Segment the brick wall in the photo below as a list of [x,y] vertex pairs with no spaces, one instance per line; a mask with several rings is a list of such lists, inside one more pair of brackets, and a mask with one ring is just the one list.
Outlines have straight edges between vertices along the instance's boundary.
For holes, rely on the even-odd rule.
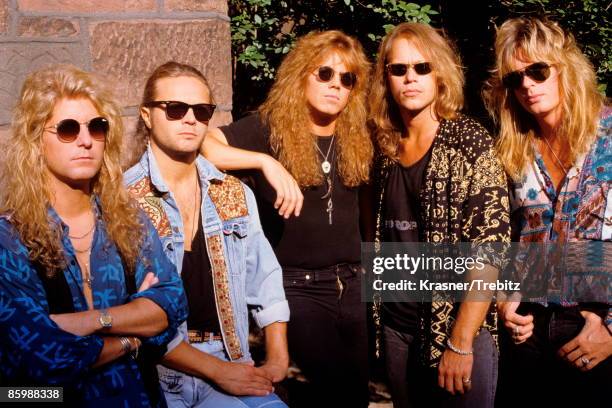
[[[126,125],[126,135],[130,135],[137,118],[138,106],[146,77],[156,66],[171,59],[190,64],[201,70],[209,80],[218,108],[211,125],[225,124],[231,121],[232,96],[231,77],[230,31],[226,0],[0,0],[0,139],[4,139],[8,131],[11,113],[24,78],[30,72],[47,65],[58,63],[70,63],[105,76],[115,86],[115,95],[123,106]],[[125,148],[129,149],[129,138]]]

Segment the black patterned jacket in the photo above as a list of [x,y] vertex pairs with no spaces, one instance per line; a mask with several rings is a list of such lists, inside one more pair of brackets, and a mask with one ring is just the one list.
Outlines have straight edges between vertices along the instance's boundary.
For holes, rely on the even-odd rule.
[[[494,140],[480,124],[467,116],[459,115],[455,120],[442,120],[433,143],[431,158],[426,171],[420,194],[422,227],[419,232],[421,242],[446,243],[471,242],[477,243],[496,242],[510,243],[510,222],[507,180],[503,167],[494,152]],[[422,346],[421,362],[435,368],[446,348],[446,339],[450,334],[460,304],[446,300],[443,293],[433,292],[433,302],[420,304],[420,338]],[[374,176],[377,202],[376,239],[380,243],[382,227],[381,219],[385,184],[394,161],[379,153],[375,163]],[[497,314],[492,304],[483,324],[497,342]]]

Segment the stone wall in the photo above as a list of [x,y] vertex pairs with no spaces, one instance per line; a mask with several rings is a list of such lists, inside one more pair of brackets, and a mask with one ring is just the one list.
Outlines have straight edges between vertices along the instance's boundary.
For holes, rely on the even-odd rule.
[[[12,109],[25,76],[30,72],[50,64],[70,63],[103,76],[115,87],[115,95],[123,106],[127,136],[131,133],[137,118],[138,106],[146,77],[158,65],[171,59],[196,66],[208,77],[218,109],[210,125],[226,124],[231,121],[232,96],[231,77],[230,29],[226,0],[0,0],[0,139],[4,139],[8,131]],[[129,150],[129,137],[126,143]]]

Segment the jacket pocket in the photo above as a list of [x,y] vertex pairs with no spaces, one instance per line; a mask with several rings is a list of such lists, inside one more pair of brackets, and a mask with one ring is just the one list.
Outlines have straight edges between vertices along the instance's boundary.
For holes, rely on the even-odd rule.
[[228,258],[227,261],[227,266],[229,269],[229,274],[235,276],[245,274],[246,270],[246,254],[248,223],[246,219],[234,219],[223,222],[223,240],[225,244]]

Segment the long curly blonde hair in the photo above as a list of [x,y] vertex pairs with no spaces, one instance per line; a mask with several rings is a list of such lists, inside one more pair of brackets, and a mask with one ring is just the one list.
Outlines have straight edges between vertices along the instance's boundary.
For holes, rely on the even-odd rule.
[[340,55],[348,70],[356,75],[356,83],[350,93],[347,105],[337,118],[335,128],[335,134],[338,150],[338,170],[344,185],[349,186],[356,186],[368,180],[373,149],[366,125],[367,114],[366,103],[366,95],[369,83],[369,63],[359,42],[355,39],[339,31],[333,30],[321,32],[312,32],[299,39],[295,47],[285,58],[280,67],[274,84],[265,101],[259,110],[263,120],[271,129],[270,143],[272,150],[278,159],[303,188],[323,184],[323,175],[319,165],[316,148],[316,136],[311,133],[311,120],[304,90],[308,75],[313,72],[330,53],[335,52]]
[[99,197],[102,215],[110,240],[115,243],[128,269],[132,272],[143,241],[143,227],[136,205],[132,202],[123,186],[120,162],[120,152],[123,129],[120,109],[111,96],[92,75],[69,65],[59,65],[40,70],[29,75],[24,82],[19,99],[14,111],[10,135],[6,145],[6,157],[1,174],[3,190],[0,194],[0,212],[8,214],[24,245],[28,248],[30,260],[42,266],[50,277],[66,266],[66,259],[61,241],[62,231],[60,225],[52,220],[48,212],[53,196],[48,186],[45,160],[43,153],[42,138],[45,125],[52,115],[56,103],[63,98],[86,98],[91,101],[101,116],[108,120],[110,129],[105,142],[102,167],[97,175],[91,180],[93,193]]
[[407,22],[397,26],[385,36],[379,48],[378,56],[373,77],[369,101],[370,111],[369,122],[381,153],[393,160],[398,160],[398,149],[400,138],[406,130],[397,105],[389,89],[386,66],[389,62],[388,57],[395,40],[401,38],[411,41],[430,64],[437,84],[434,109],[436,116],[440,119],[454,119],[463,106],[464,100],[463,92],[464,78],[460,57],[455,46],[442,32],[426,24]]
[[566,32],[554,21],[522,17],[508,20],[499,27],[495,42],[496,62],[490,78],[485,85],[483,96],[488,110],[493,118],[501,126],[497,146],[499,156],[508,174],[515,180],[519,180],[522,176],[527,163],[534,159],[533,143],[538,129],[537,123],[532,115],[525,111],[516,99],[512,90],[506,89],[502,82],[502,77],[513,70],[512,62],[519,57],[523,60],[538,62],[545,62],[556,67],[559,73],[559,87],[562,118],[557,134],[561,141],[566,142],[569,147],[568,159],[574,162],[578,156],[586,151],[595,136],[600,112],[603,104],[603,96],[598,92],[595,72],[592,65],[587,58],[580,50],[571,34]]

